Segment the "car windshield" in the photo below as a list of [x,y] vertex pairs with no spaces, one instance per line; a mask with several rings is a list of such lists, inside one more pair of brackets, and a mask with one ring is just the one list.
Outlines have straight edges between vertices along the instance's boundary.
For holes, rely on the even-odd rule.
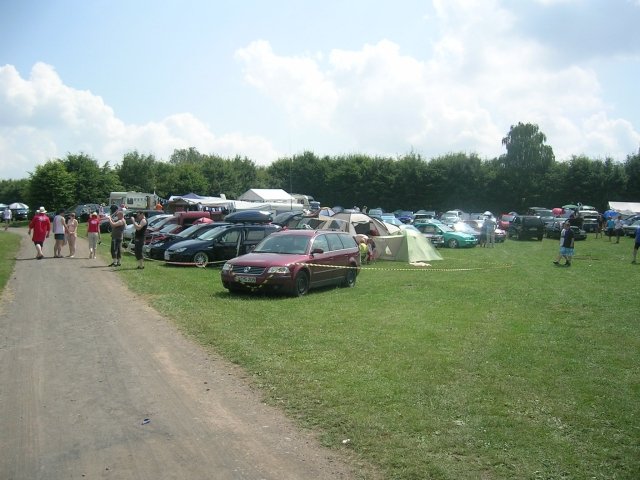
[[512,215],[502,215],[501,220],[508,222],[511,222],[514,218],[516,216]]
[[190,236],[199,229],[202,228],[202,224],[197,224],[189,227],[185,229],[177,234],[180,237],[186,238]]
[[225,230],[226,230],[226,226],[224,227],[220,226],[206,231],[200,235],[196,237],[199,240],[210,240],[212,239],[221,232]]
[[272,235],[266,238],[252,251],[258,253],[268,253],[291,254],[305,254],[308,250],[310,237],[297,235]]
[[456,232],[452,228],[445,224],[442,224],[442,223],[437,226],[444,232]]
[[165,234],[170,233],[180,226],[177,224],[169,224],[171,225],[167,225],[160,229],[159,232]]

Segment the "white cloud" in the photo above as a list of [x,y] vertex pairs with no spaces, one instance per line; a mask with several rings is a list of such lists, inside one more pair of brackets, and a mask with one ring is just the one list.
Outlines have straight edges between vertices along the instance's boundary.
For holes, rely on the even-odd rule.
[[[434,5],[440,28],[439,36],[432,46],[432,55],[425,60],[403,55],[401,46],[386,40],[354,50],[333,49],[325,60],[317,56],[294,57],[278,56],[265,41],[255,42],[238,52],[237,58],[243,62],[246,80],[284,107],[294,123],[305,122],[307,128],[330,129],[343,150],[392,155],[415,149],[428,157],[454,151],[476,152],[490,158],[504,153],[501,140],[512,125],[520,121],[538,123],[560,160],[574,154],[584,154],[594,157],[611,155],[619,160],[636,151],[640,136],[629,121],[612,117],[612,108],[603,102],[597,73],[590,67],[577,64],[554,65],[548,61],[548,47],[529,38],[521,37],[513,29],[517,23],[513,14],[491,1],[451,1],[437,0]],[[325,154],[324,144],[308,146]]]
[[216,135],[202,122],[189,113],[172,115],[158,122],[151,122],[141,125],[128,125],[118,119],[112,109],[101,98],[88,91],[82,91],[66,86],[52,67],[43,63],[38,63],[33,67],[29,79],[23,79],[12,64],[0,67],[0,178],[23,178],[37,166],[51,159],[64,157],[68,152],[76,153],[81,151],[93,156],[101,164],[108,161],[113,165],[119,163],[126,152],[136,150],[153,154],[159,159],[167,159],[174,149],[194,147],[203,153],[213,153],[223,156],[245,156],[263,165],[280,156],[268,140],[257,136],[249,136],[233,132]]

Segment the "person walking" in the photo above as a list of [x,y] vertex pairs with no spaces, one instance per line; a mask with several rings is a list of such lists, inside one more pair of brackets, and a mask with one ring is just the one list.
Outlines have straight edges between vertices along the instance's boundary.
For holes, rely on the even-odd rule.
[[616,237],[616,243],[620,243],[620,238],[623,234],[623,226],[622,217],[618,216],[615,222],[615,226],[614,229]]
[[607,235],[609,239],[609,242],[611,242],[611,239],[614,233],[615,225],[615,221],[613,217],[609,217],[606,223],[606,227]]
[[111,227],[111,249],[112,263],[108,266],[121,266],[122,249],[122,245],[124,230],[126,226],[126,221],[124,218],[124,213],[122,210],[118,210],[116,214],[116,218],[115,222],[110,216],[109,220]]
[[637,253],[639,248],[640,248],[640,228],[639,226],[636,230],[635,237],[635,242],[633,250],[632,262],[630,263],[635,264],[636,264]]
[[60,209],[56,213],[53,220],[53,230],[55,242],[54,247],[54,258],[63,258],[62,249],[65,243],[66,223],[64,216],[63,217],[64,210]]
[[12,217],[12,212],[8,206],[4,209],[3,214],[3,222],[5,223],[4,230],[7,231],[10,225]]
[[66,224],[66,234],[69,247],[69,258],[75,258],[76,246],[77,234],[78,222],[75,216],[75,213],[71,213],[68,220]]
[[92,212],[87,223],[87,235],[89,246],[89,259],[96,259],[97,246],[100,239],[100,230],[99,226],[100,222],[97,212]]
[[561,265],[560,262],[561,258],[565,258],[565,266],[570,267],[571,265],[572,259],[574,252],[574,234],[569,221],[565,221],[563,225],[563,230],[561,231],[560,242],[560,248],[559,253],[556,259],[553,263],[556,265]]
[[143,249],[145,237],[145,233],[147,228],[147,222],[145,216],[143,212],[137,212],[136,216],[132,218],[132,222],[134,226],[135,230],[134,237],[134,251],[136,259],[138,263],[137,269],[144,269],[144,262]]
[[37,252],[36,258],[41,260],[44,256],[43,251],[44,240],[49,237],[51,229],[51,223],[48,217],[47,217],[45,208],[41,206],[34,217],[31,220],[28,227],[28,235],[32,236],[32,230],[33,232],[32,240],[36,248]]

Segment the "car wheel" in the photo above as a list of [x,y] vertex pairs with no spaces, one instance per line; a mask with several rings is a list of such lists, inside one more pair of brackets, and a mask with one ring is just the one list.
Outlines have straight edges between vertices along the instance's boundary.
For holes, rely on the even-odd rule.
[[197,265],[195,266],[202,267],[206,267],[208,263],[209,260],[207,254],[204,252],[198,252],[194,255],[193,259],[193,263]]
[[299,297],[304,295],[308,292],[309,288],[309,277],[308,273],[304,271],[300,271],[295,278],[294,283],[294,290],[293,292],[295,296]]
[[345,277],[343,284],[344,287],[351,288],[355,286],[357,277],[357,272],[356,268],[352,266],[351,268],[348,268]]
[[458,248],[459,244],[457,240],[455,239],[450,239],[447,244],[449,248]]

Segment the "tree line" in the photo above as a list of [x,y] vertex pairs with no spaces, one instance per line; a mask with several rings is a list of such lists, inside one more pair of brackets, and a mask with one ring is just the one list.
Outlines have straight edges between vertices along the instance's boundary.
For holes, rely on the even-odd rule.
[[552,148],[537,125],[517,123],[501,141],[507,152],[496,158],[483,160],[474,153],[450,153],[427,160],[413,152],[394,158],[355,154],[321,157],[310,151],[277,160],[267,166],[258,166],[246,157],[225,158],[212,154],[202,154],[194,148],[175,150],[167,162],[135,151],[125,154],[121,163],[112,167],[83,153],[73,154],[38,165],[28,178],[17,180],[0,180],[0,203],[23,202],[35,208],[42,205],[51,211],[83,203],[105,202],[111,191],[129,191],[154,192],[163,198],[192,192],[206,196],[226,195],[230,199],[236,198],[250,188],[280,188],[288,192],[312,195],[324,205],[381,207],[388,211],[399,209],[414,210],[423,209],[441,211],[458,208],[468,211],[490,210],[496,212],[523,211],[532,206],[554,207],[580,202],[605,210],[609,201],[640,201],[640,149],[621,162],[574,156],[565,161],[556,161]]

